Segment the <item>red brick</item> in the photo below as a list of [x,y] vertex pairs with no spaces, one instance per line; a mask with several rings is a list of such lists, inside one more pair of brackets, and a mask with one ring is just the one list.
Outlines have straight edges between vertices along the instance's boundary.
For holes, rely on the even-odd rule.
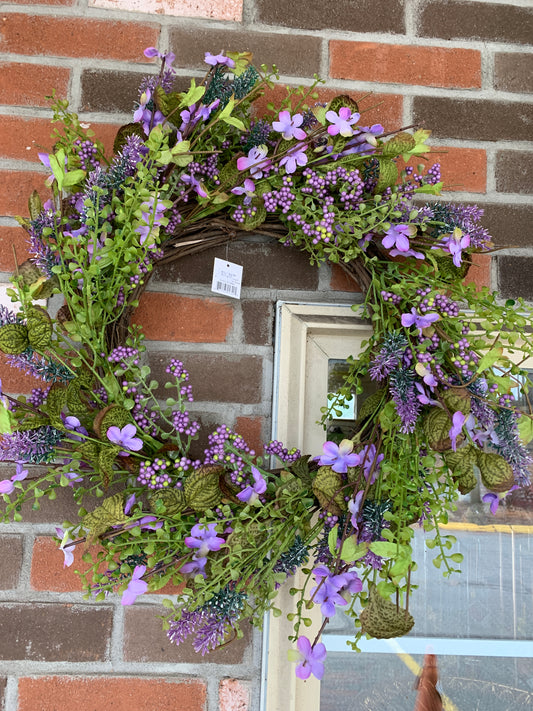
[[89,0],[89,6],[111,9],[115,9],[119,12],[136,11],[182,17],[193,17],[241,22],[242,18],[242,10],[243,0],[225,0],[221,2],[213,0],[175,0],[130,0]]
[[259,345],[271,345],[273,336],[273,317],[272,313],[273,305],[271,301],[267,300],[243,300],[241,304],[242,313],[244,342],[248,344]]
[[490,275],[491,255],[487,254],[472,254],[472,261],[473,263],[465,279],[465,283],[475,283],[478,291],[484,286],[490,287],[491,285]]
[[[38,152],[49,152],[53,146],[51,135],[54,125],[47,119],[26,118],[18,116],[0,115],[0,157],[28,161],[39,162]],[[112,155],[113,143],[120,124],[90,124],[90,129],[95,133],[94,137],[104,144],[107,156]]]
[[[360,91],[342,92],[338,89],[324,88],[317,88],[318,98],[314,99],[310,98],[306,100],[307,105],[313,106],[317,102],[328,102],[341,93],[346,93],[357,101],[361,115],[361,125],[370,125],[380,122],[388,128],[399,128],[401,125],[403,109],[403,96],[395,94],[364,93]],[[270,101],[277,107],[286,95],[286,85],[279,84],[272,89],[267,89],[263,97],[254,102],[254,112],[256,116],[273,115],[267,106]]]
[[121,126],[121,124],[95,123],[90,123],[90,128],[94,133],[94,137],[91,138],[101,141],[105,149],[105,154],[108,158],[113,155],[113,146],[118,130]]
[[502,101],[468,98],[454,98],[438,96],[414,96],[413,101],[413,121],[431,128],[433,136],[441,138],[454,138],[483,141],[530,141],[532,136],[531,129],[533,122],[533,104],[526,101]]
[[219,711],[248,711],[249,707],[250,693],[249,688],[242,682],[236,679],[224,679],[220,682],[219,689]]
[[[407,165],[417,168],[419,164],[424,165],[424,172],[435,163],[440,163],[444,190],[459,191],[465,191],[477,193],[485,193],[487,172],[486,152],[481,149],[476,149],[449,147],[432,147],[430,153],[424,156],[425,160],[418,157],[411,158]],[[406,166],[400,159],[399,164],[400,171]]]
[[10,535],[0,536],[0,558],[2,561],[2,574],[0,578],[0,590],[8,590],[17,587],[22,563],[23,550],[22,537]]
[[403,106],[403,99],[402,95],[372,93],[371,94],[355,95],[356,100],[359,106],[359,110],[361,115],[360,124],[365,125],[371,125],[375,123],[381,123],[388,131],[402,126]]
[[3,104],[10,105],[40,107],[46,107],[50,103],[44,98],[55,89],[58,97],[64,98],[67,94],[70,73],[69,69],[51,66],[20,63],[0,63],[0,100]]
[[236,418],[235,431],[243,437],[249,447],[254,450],[256,455],[261,456],[264,454],[264,450],[263,445],[265,441],[262,436],[263,422],[263,418],[259,417],[248,417],[242,416]]
[[330,289],[337,291],[350,292],[355,292],[360,293],[361,289],[357,283],[338,265],[333,264],[332,266],[330,284]]
[[[45,5],[56,5],[71,6],[75,4],[77,0],[31,0],[31,4],[34,5],[44,4]],[[10,4],[18,4],[25,5],[29,4],[29,0],[10,0]]]
[[322,0],[309,0],[299,3],[289,3],[282,0],[258,0],[254,3],[260,22],[270,25],[280,25],[302,29],[322,30],[329,28],[347,32],[403,33],[405,29],[404,10],[403,0],[338,0],[333,3],[326,3]]
[[32,376],[26,375],[23,371],[11,366],[7,364],[7,357],[4,353],[0,352],[0,371],[2,383],[2,387],[5,392],[11,394],[29,394],[33,388],[42,386],[42,381]]
[[53,142],[50,136],[52,129],[50,121],[46,119],[29,119],[18,116],[0,116],[0,157],[39,162],[38,152],[48,152],[52,148]]
[[333,78],[456,88],[479,88],[481,84],[481,56],[479,51],[468,49],[395,45],[367,42],[356,42],[334,40],[330,42],[330,74]]
[[124,623],[124,647],[123,656],[125,661],[141,663],[149,662],[194,664],[196,668],[204,664],[216,664],[233,665],[242,664],[251,655],[252,626],[246,623],[242,624],[243,637],[231,639],[228,643],[211,651],[204,657],[193,650],[193,635],[178,645],[171,643],[162,626],[161,614],[166,616],[166,610],[160,606],[150,606],[145,604],[131,606],[125,610]]
[[83,587],[79,576],[75,574],[74,569],[86,570],[87,566],[82,560],[83,551],[81,546],[74,546],[74,564],[69,567],[63,567],[64,556],[57,543],[51,536],[40,536],[35,539],[33,548],[30,583],[33,590],[44,590],[58,592],[82,591]]
[[217,343],[225,341],[233,321],[233,310],[226,300],[213,298],[194,298],[159,292],[145,292],[141,297],[139,306],[135,313],[134,322],[141,325],[148,340]]
[[138,62],[146,62],[143,51],[147,46],[157,46],[160,28],[145,23],[123,22],[69,17],[35,16],[14,13],[3,16],[1,51],[30,55],[85,57],[93,59],[114,59]]
[[43,201],[47,199],[46,190],[44,183],[46,179],[46,174],[42,173],[27,171],[0,171],[0,183],[2,187],[0,198],[0,215],[28,217],[28,200],[33,190],[37,190],[41,195]]
[[0,638],[0,660],[29,660],[43,662],[92,662],[108,660],[110,639],[113,622],[113,609],[108,606],[89,604],[84,605],[80,604],[25,603],[5,602],[0,604],[0,623],[2,631]]
[[50,677],[20,678],[18,688],[18,711],[59,711],[79,711],[81,705],[86,710],[109,709],[116,711],[178,711],[203,711],[206,698],[206,685],[198,680],[172,682],[162,678],[148,679],[129,677],[92,677],[48,676]]
[[165,371],[172,357],[183,361],[190,376],[189,382],[192,386],[196,403],[207,402],[257,404],[262,401],[263,362],[262,356],[224,352],[220,353],[193,353],[181,352],[175,349],[164,351],[149,351],[148,357],[153,376],[161,385],[155,392],[160,399],[166,398],[168,392],[163,386],[168,377]]
[[28,235],[21,227],[17,227],[0,226],[0,271],[14,272],[15,268],[15,259],[13,249],[14,248],[18,265],[28,258],[30,254],[29,250]]

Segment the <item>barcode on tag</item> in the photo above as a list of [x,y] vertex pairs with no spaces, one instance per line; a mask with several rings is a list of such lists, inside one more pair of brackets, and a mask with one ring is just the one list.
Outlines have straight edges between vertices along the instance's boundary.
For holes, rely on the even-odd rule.
[[216,293],[223,294],[240,300],[240,295],[242,279],[243,267],[238,265],[215,257],[214,264],[211,290]]
[[238,298],[238,293],[239,291],[237,287],[231,284],[228,284],[224,282],[217,282],[216,287],[216,291],[221,292],[227,293]]

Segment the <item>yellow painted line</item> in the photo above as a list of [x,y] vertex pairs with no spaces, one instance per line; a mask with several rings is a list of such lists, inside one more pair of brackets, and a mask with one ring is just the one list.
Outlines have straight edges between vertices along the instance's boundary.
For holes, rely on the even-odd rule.
[[438,525],[440,529],[447,530],[458,530],[482,532],[520,533],[523,534],[533,534],[533,526],[527,525],[497,524],[489,524],[485,525],[463,522],[453,522],[451,523]]
[[[415,676],[417,676],[421,673],[422,669],[412,656],[404,651],[400,644],[394,639],[387,640],[387,642],[393,649],[400,659]],[[458,707],[454,704],[452,700],[444,694],[441,694],[444,711],[459,711]]]

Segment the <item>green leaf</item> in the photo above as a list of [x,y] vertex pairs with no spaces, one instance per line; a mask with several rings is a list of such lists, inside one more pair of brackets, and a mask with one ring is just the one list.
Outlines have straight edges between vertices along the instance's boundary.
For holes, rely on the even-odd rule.
[[374,554],[384,558],[389,558],[397,556],[398,552],[398,548],[397,544],[385,541],[378,541],[370,543],[369,548]]
[[503,347],[496,347],[487,352],[480,360],[476,372],[480,373],[489,368],[493,366],[501,357],[503,353]]
[[404,576],[407,572],[412,561],[410,555],[402,555],[397,559],[395,563],[392,567],[390,571],[391,577],[400,577]]
[[194,156],[189,152],[190,146],[190,141],[181,141],[174,146],[170,151],[171,155],[171,162],[172,162],[181,167],[185,167],[187,165],[192,161]]
[[520,438],[524,444],[528,444],[533,438],[533,418],[523,413],[518,421],[518,430]]
[[239,119],[235,117],[226,117],[222,119],[225,123],[233,126],[242,131],[244,131],[246,127],[244,123]]
[[460,563],[462,562],[464,558],[463,554],[459,553],[455,553],[450,556],[450,557],[454,562],[459,564]]
[[229,117],[231,114],[235,104],[235,101],[232,94],[232,96],[224,108],[221,112],[219,116],[220,120]]
[[78,184],[82,181],[86,174],[84,170],[79,169],[67,172],[64,176],[63,183],[63,187],[70,187]]
[[335,525],[330,531],[328,535],[328,545],[331,555],[335,556],[337,552],[337,548],[336,546],[338,538],[338,525]]
[[423,185],[414,189],[414,193],[430,194],[435,195],[440,195],[442,190],[443,184],[444,183],[440,182],[432,185]]
[[398,543],[392,543],[388,541],[375,541],[369,545],[370,550],[381,558],[395,558],[398,554],[398,548],[399,548],[401,556],[402,546],[398,547]]
[[183,95],[180,103],[180,107],[187,107],[191,106],[196,103],[201,99],[205,92],[205,86],[196,87],[196,83],[194,78],[193,78],[189,89],[187,93]]
[[0,433],[4,434],[8,434],[12,433],[12,429],[11,425],[12,421],[12,416],[9,410],[5,407],[2,396],[0,398]]
[[55,178],[57,182],[59,190],[62,190],[65,172],[65,153],[63,149],[59,149],[57,154],[49,154],[50,167]]
[[351,563],[360,559],[366,555],[368,551],[368,543],[364,542],[357,545],[356,536],[351,536],[344,541],[340,556],[343,561],[347,563]]

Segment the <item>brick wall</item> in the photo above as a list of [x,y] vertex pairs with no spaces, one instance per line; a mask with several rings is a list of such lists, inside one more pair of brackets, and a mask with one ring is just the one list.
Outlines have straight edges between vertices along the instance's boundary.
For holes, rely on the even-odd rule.
[[[224,0],[14,0],[4,3],[0,17],[0,277],[0,298],[14,263],[11,245],[15,244],[18,262],[25,258],[25,239],[13,216],[26,213],[26,199],[33,187],[42,189],[44,175],[37,158],[38,150],[50,148],[49,112],[43,96],[55,88],[109,146],[117,126],[129,120],[140,77],[154,69],[141,53],[147,45],[175,51],[180,84],[203,74],[202,59],[205,50],[237,49],[253,51],[258,62],[276,63],[286,84],[309,83],[316,71],[326,79],[325,98],[341,92],[364,98],[361,104],[369,121],[381,120],[391,129],[420,122],[433,130],[432,142],[453,199],[481,204],[496,243],[507,248],[491,261],[480,259],[473,278],[499,288],[505,297],[521,295],[533,301],[533,204],[533,9],[530,0],[340,0],[325,4],[322,0],[288,3],[281,0]],[[0,528],[0,694],[6,711],[78,708],[82,693],[90,710],[106,705],[119,710],[258,709],[260,636],[253,633],[202,661],[189,649],[168,646],[157,617],[159,595],[154,595],[125,611],[116,599],[97,604],[86,601],[71,570],[62,571],[62,556],[53,547],[54,524],[75,515],[76,509],[64,491],[55,503],[44,502],[41,511],[27,511],[23,523]],[[360,299],[337,270],[311,268],[304,256],[253,236],[246,241],[158,269],[136,315],[149,338],[149,357],[156,379],[171,357],[182,357],[191,373],[196,413],[206,426],[224,423],[238,428],[254,447],[269,436],[272,383],[274,306],[277,299],[349,302]],[[214,255],[245,266],[241,301],[215,296],[209,290]],[[28,393],[33,381],[0,363],[4,390]]]

